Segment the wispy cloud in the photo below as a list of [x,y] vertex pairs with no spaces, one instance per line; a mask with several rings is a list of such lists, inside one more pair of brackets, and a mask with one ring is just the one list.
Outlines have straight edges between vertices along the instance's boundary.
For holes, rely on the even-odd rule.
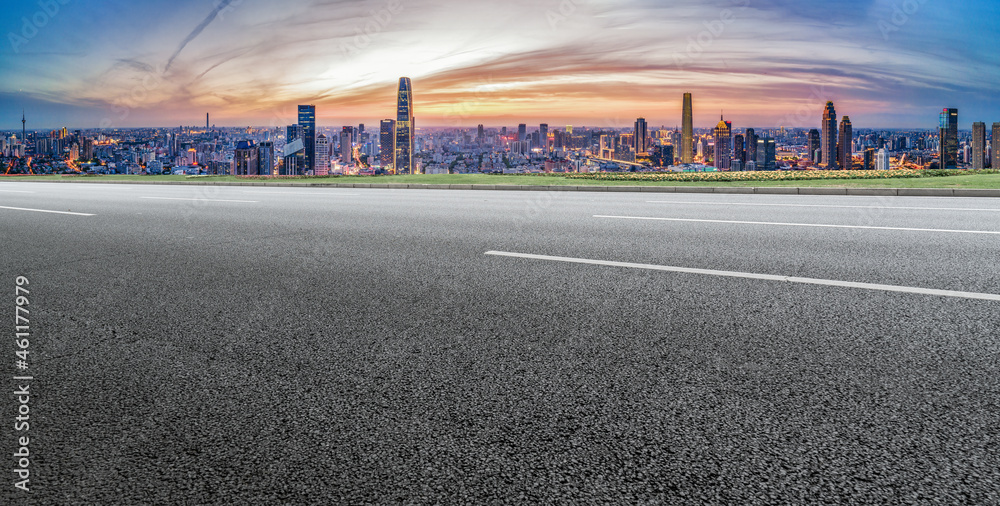
[[[547,117],[554,123],[590,118],[596,121],[642,114],[655,123],[675,123],[682,91],[693,91],[699,108],[723,108],[739,121],[769,124],[796,110],[817,106],[816,88],[838,101],[838,110],[849,111],[856,125],[932,124],[934,111],[946,105],[1000,118],[1000,55],[992,51],[1000,37],[989,21],[1000,15],[996,2],[977,0],[951,5],[923,2],[902,20],[889,0],[837,0],[818,3],[792,0],[558,0],[490,2],[411,0],[316,0],[283,4],[225,0],[200,17],[208,2],[181,1],[169,17],[167,3],[150,2],[93,18],[108,25],[92,27],[102,37],[74,46],[56,34],[29,49],[42,53],[30,58],[0,54],[0,67],[15,77],[0,85],[0,92],[34,86],[35,97],[88,107],[114,104],[134,94],[136,85],[154,74],[159,84],[139,101],[130,122],[170,125],[210,110],[221,124],[265,123],[297,103],[317,103],[321,120],[335,123],[392,116],[395,82],[401,74],[414,78],[416,110],[422,124],[452,124],[457,109],[464,118]],[[147,22],[147,38],[117,29]],[[87,53],[86,61],[57,54],[72,51]]]

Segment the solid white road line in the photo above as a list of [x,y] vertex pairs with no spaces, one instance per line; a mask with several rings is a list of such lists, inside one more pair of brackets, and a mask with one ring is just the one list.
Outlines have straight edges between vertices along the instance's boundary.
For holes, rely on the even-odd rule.
[[0,206],[0,209],[4,209],[26,211],[47,213],[60,214],[80,216],[95,216],[95,214],[81,213],[76,212],[47,210],[40,209],[22,208],[16,207]]
[[786,226],[830,228],[860,229],[926,232],[981,234],[1000,235],[1000,231],[955,230],[945,229],[931,229],[896,227],[863,226],[849,225],[821,224],[797,223],[767,222],[763,222],[728,220],[688,219],[674,218],[644,217],[616,216],[594,215],[593,218],[640,220],[709,223],[735,224]]
[[886,206],[866,206],[844,205],[823,205],[789,204],[753,203],[725,202],[721,201],[717,202],[698,201],[694,202],[664,201],[647,201],[647,203],[674,204],[711,205],[728,206],[732,205],[743,206],[787,207],[822,208],[868,209],[888,209],[911,210],[963,211],[992,212],[1000,212],[1000,209],[974,208],[951,208],[929,207],[908,207]]
[[242,193],[259,194],[276,194],[299,195],[313,195],[336,196],[352,196],[361,195],[358,193],[336,193],[332,192],[328,193],[322,192],[276,192],[264,190],[241,190]]
[[1000,295],[996,294],[954,291],[900,286],[820,279],[714,270],[657,265],[596,260],[588,259],[495,251],[487,251],[486,255],[571,263],[619,267],[703,275],[784,282],[859,289],[896,292],[924,295],[932,295],[946,297],[1000,301]]
[[36,193],[32,191],[26,191],[10,190],[6,190],[0,189],[0,192],[11,193]]
[[139,198],[147,199],[170,200],[197,201],[214,202],[228,202],[251,203],[256,203],[259,201],[239,200],[213,199],[191,198],[180,198],[158,197],[151,197],[147,196],[145,197],[141,197]]

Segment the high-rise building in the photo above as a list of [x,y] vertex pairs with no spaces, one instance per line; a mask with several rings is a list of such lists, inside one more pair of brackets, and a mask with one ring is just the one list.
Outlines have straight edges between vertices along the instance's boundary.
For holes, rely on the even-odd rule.
[[538,145],[542,150],[545,155],[549,152],[548,147],[548,124],[540,124],[538,136]]
[[296,138],[286,143],[284,149],[283,163],[279,168],[279,175],[286,176],[304,175],[308,170],[304,164],[304,144],[302,138]]
[[304,146],[303,159],[304,168],[300,170],[303,172],[314,170],[315,158],[316,116],[316,109],[315,105],[298,105],[298,118],[299,134]]
[[324,176],[329,174],[330,160],[330,145],[328,137],[323,134],[319,134],[316,139],[316,160],[314,174],[318,176]]
[[353,155],[353,145],[352,141],[353,135],[353,128],[349,126],[344,126],[340,135],[340,153],[341,163],[345,165],[351,164],[354,162]]
[[381,121],[380,126],[380,147],[379,162],[382,169],[391,173],[395,172],[394,171],[395,137],[395,120],[391,119],[386,119]]
[[747,158],[746,148],[745,143],[745,138],[742,134],[738,134],[733,137],[733,159],[741,161],[741,165],[745,165]]
[[731,166],[732,153],[731,144],[731,123],[724,121],[724,118],[720,117],[720,121],[717,125],[714,131],[715,142],[714,151],[714,155],[715,167],[721,170],[729,170]]
[[828,101],[824,109],[821,126],[822,130],[821,143],[821,165],[828,170],[835,170],[839,168],[837,160],[838,133],[837,116],[833,102]]
[[485,138],[484,131],[484,126],[483,124],[479,124],[477,128],[477,143],[483,144]]
[[940,122],[939,134],[940,138],[940,147],[939,151],[940,163],[940,168],[945,169],[953,169],[958,167],[958,109],[950,108],[952,109],[944,109],[939,118]]
[[765,171],[771,171],[776,170],[776,164],[775,160],[776,156],[775,141],[773,138],[767,137],[759,138],[757,142],[757,149],[756,170]]
[[819,130],[815,129],[810,129],[808,136],[808,149],[809,153],[808,158],[812,163],[816,164],[820,163],[821,157],[821,138]]
[[270,141],[266,141],[258,143],[258,152],[257,156],[258,160],[258,174],[270,176],[273,175],[274,168],[276,164],[275,155],[274,143]]
[[395,148],[395,174],[414,174],[413,154],[415,131],[412,98],[412,85],[409,77],[400,77],[397,96],[397,117],[395,127],[396,131]]
[[684,93],[683,98],[682,125],[682,141],[680,157],[682,164],[688,164],[693,163],[694,159],[693,132],[693,114],[692,93]]
[[518,142],[523,142],[527,140],[527,135],[526,124],[519,124],[518,127]]
[[890,170],[891,168],[890,156],[885,148],[881,148],[878,152],[876,159],[876,170]]
[[838,144],[838,166],[844,170],[849,170],[853,168],[853,134],[852,125],[849,116],[844,115],[841,121]]
[[286,142],[284,150],[283,163],[279,169],[279,175],[286,176],[303,175],[307,170],[305,163],[305,156],[304,141],[302,137],[302,129],[300,125],[296,124],[294,125],[288,125],[286,129]]
[[647,139],[648,137],[648,128],[646,120],[641,117],[636,120],[634,127],[634,149],[637,154],[645,154],[649,148]]
[[867,148],[864,152],[863,170],[873,170],[875,167],[875,152],[874,148]]
[[208,130],[210,128],[209,123],[209,113],[206,113],[206,130]]
[[995,122],[992,126],[991,153],[991,167],[995,169],[1000,169],[1000,122]]
[[745,140],[747,153],[746,154],[746,159],[748,163],[752,161],[756,164],[757,154],[757,147],[759,138],[755,132],[755,128],[746,128],[746,138]]
[[253,140],[238,142],[234,154],[234,175],[258,175],[258,150]]
[[985,123],[981,122],[974,122],[972,129],[971,164],[973,169],[982,169],[986,168],[986,138]]

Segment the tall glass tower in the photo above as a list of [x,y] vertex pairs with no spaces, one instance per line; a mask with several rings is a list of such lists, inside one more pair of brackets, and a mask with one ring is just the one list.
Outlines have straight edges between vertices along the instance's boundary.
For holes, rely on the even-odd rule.
[[693,146],[693,120],[692,93],[685,93],[683,97],[682,130],[681,163],[686,164],[693,163],[694,159]]
[[397,117],[395,127],[396,134],[395,151],[395,174],[414,174],[413,156],[414,134],[414,120],[412,108],[412,89],[410,77],[400,77],[399,82],[397,104]]
[[298,131],[303,141],[304,148],[303,167],[299,169],[302,174],[315,169],[314,165],[316,160],[315,152],[316,130],[316,110],[315,105],[298,105]]
[[848,116],[844,116],[841,121],[838,148],[838,163],[840,168],[844,170],[850,170],[853,166],[853,133],[852,124]]
[[943,169],[953,169],[958,167],[958,109],[944,109],[940,116],[940,167]]
[[837,151],[838,141],[838,133],[837,116],[833,102],[828,101],[824,109],[822,121],[821,156],[821,165],[828,170],[838,170],[838,155]]

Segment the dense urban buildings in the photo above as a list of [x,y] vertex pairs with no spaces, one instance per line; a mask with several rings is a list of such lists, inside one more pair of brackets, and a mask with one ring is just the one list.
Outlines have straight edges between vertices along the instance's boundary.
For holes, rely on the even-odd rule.
[[[299,105],[297,123],[280,128],[179,126],[170,128],[27,131],[24,112],[21,131],[0,135],[0,162],[5,162],[5,173],[67,173],[293,175],[309,174],[508,173],[586,171],[673,171],[812,170],[829,167],[852,168],[988,167],[997,158],[1000,123],[994,123],[992,133],[979,121],[969,130],[959,130],[956,110],[946,109],[936,130],[885,130],[857,129],[846,115],[840,119],[834,142],[825,142],[837,120],[832,102],[824,106],[822,128],[747,128],[737,133],[723,117],[713,128],[694,128],[691,93],[685,94],[681,120],[688,128],[652,126],[641,116],[629,127],[568,127],[551,131],[547,122],[530,131],[524,122],[515,127],[478,124],[473,128],[413,128],[412,88],[408,79],[401,78],[396,104],[397,114],[411,128],[401,131],[398,120],[382,120],[377,134],[366,134],[364,124],[334,128],[317,124],[315,105]],[[682,154],[685,138],[691,146],[690,163],[685,163]],[[305,143],[313,136],[312,163]],[[853,163],[854,153],[861,155],[857,166]]]

